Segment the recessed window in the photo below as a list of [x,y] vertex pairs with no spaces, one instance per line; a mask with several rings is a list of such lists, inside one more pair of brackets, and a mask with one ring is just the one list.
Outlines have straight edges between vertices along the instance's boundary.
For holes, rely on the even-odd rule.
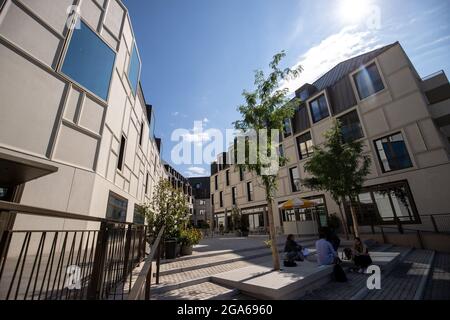
[[144,128],[144,124],[143,122],[141,123],[140,132],[139,145],[142,146],[143,142],[143,134]]
[[223,192],[220,192],[219,197],[220,203],[220,207],[223,207]]
[[236,205],[237,193],[237,189],[238,188],[234,187],[232,189],[232,204],[235,205]]
[[341,128],[343,137],[345,142],[349,142],[357,140],[364,137],[362,128],[357,111],[355,110],[351,112],[338,118],[341,123]]
[[286,138],[292,135],[292,127],[290,119],[285,119],[284,122],[284,137]]
[[147,195],[149,190],[148,185],[149,187],[149,181],[150,175],[148,172],[146,176],[145,190],[145,194]]
[[289,170],[290,174],[290,176],[292,192],[299,192],[300,190],[300,178],[299,174],[298,169],[297,167],[294,167]]
[[215,203],[214,198],[214,194],[211,194],[211,205],[214,206],[214,201]]
[[126,199],[122,198],[111,192],[110,191],[107,208],[106,218],[109,219],[122,222],[125,222],[127,217],[127,208],[128,202]]
[[213,178],[215,178],[215,189],[217,192],[218,188],[218,176],[217,175]]
[[247,185],[247,191],[248,201],[253,201],[253,186],[252,182],[248,182]]
[[241,167],[239,167],[239,171],[240,181],[243,181],[244,179],[244,169]]
[[123,168],[124,155],[125,151],[126,141],[125,137],[122,135],[120,147],[119,158],[118,160],[117,169],[122,170]]
[[321,96],[314,100],[309,103],[311,112],[312,119],[314,123],[318,122],[323,119],[329,117],[329,112],[327,102],[325,96],[326,95],[321,95]]
[[230,184],[230,170],[227,170],[226,173],[226,185],[229,186]]
[[138,85],[140,72],[141,68],[141,62],[140,62],[138,54],[136,45],[134,45],[132,54],[128,70],[128,78],[134,95],[136,94]]
[[133,222],[134,224],[143,225],[145,224],[145,217],[142,212],[142,207],[138,206],[140,205],[135,205],[133,218]]
[[375,63],[373,63],[367,67],[362,70],[358,72],[353,76],[358,92],[360,99],[362,100],[384,89],[385,88],[379,72]]
[[99,97],[106,101],[107,100],[113,69],[115,58],[115,52],[98,37],[96,33],[91,30],[84,22],[80,21],[80,29],[74,29],[61,71],[66,75]]
[[298,137],[297,136],[297,141],[299,156],[300,160],[306,159],[306,158],[310,157],[313,153],[313,144],[311,134],[310,132],[307,133],[302,135]]
[[375,146],[377,150],[378,156],[382,166],[383,172],[388,172],[410,168],[413,166],[402,133],[397,133],[381,139],[375,141]]

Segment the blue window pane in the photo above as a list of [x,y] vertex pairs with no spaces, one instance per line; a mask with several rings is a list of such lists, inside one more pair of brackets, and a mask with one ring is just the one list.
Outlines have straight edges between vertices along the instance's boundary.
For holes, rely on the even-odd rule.
[[129,68],[128,72],[128,76],[133,92],[134,96],[136,94],[138,82],[139,82],[139,77],[141,65],[139,59],[136,46],[134,46]]
[[384,86],[380,75],[377,68],[376,64],[372,64],[363,70],[354,75],[354,79],[358,90],[359,95],[361,100],[366,98],[384,89]]
[[109,47],[85,24],[81,21],[79,29],[75,29],[70,42],[62,68],[62,72],[81,85],[104,100],[107,100],[108,94],[115,58],[115,52]]
[[326,99],[324,95],[323,95],[311,102],[310,105],[311,113],[314,124],[315,123],[329,116],[329,113],[327,104]]
[[383,172],[387,172],[411,168],[413,165],[404,141],[402,134],[400,133],[378,140],[375,142],[380,160],[383,168]]

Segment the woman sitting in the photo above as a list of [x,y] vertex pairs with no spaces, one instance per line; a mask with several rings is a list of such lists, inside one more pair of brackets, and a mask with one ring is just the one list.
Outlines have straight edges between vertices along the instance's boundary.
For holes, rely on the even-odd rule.
[[303,248],[294,239],[294,235],[290,234],[287,238],[285,245],[284,251],[285,253],[285,261],[291,262],[298,261],[304,261],[304,257],[302,253]]
[[370,256],[367,248],[365,247],[360,238],[355,238],[354,246],[353,251],[353,258],[355,266],[359,273],[364,273],[367,268],[372,264],[372,260]]

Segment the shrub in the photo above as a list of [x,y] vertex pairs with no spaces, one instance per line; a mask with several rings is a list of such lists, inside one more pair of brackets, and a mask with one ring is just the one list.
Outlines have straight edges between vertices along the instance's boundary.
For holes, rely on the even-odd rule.
[[190,229],[185,229],[180,231],[180,235],[179,239],[182,244],[187,246],[196,245],[200,242],[203,236],[200,230],[195,228],[188,228]]

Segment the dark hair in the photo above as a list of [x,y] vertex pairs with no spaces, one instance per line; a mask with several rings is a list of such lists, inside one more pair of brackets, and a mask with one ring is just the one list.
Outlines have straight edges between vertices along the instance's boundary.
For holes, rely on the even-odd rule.
[[361,241],[360,237],[355,237],[355,242],[357,239],[360,243]]
[[324,239],[327,238],[328,232],[329,231],[325,228],[323,227],[319,229],[319,237],[320,239]]
[[287,240],[292,240],[294,236],[293,234],[289,234],[287,237]]

